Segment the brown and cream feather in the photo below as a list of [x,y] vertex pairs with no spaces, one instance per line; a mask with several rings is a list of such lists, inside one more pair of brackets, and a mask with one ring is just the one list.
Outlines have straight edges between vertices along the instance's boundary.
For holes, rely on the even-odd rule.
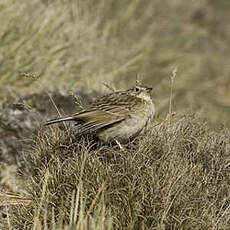
[[85,133],[96,132],[99,138],[106,142],[111,141],[119,141],[123,142],[137,135],[147,127],[154,114],[155,110],[154,105],[151,99],[150,94],[151,88],[140,86],[136,86],[126,91],[119,91],[108,94],[103,96],[99,98],[88,108],[72,115],[55,119],[49,121],[44,125],[48,125],[66,121],[72,121],[76,122],[76,128],[79,134]]

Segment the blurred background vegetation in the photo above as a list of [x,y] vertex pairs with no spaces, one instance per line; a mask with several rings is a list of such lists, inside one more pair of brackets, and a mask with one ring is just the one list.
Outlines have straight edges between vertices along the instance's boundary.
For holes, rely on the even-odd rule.
[[[19,96],[41,91],[45,89],[66,88],[82,88],[104,92],[108,90],[100,83],[104,81],[118,88],[126,88],[134,85],[137,73],[144,83],[154,88],[153,98],[157,106],[158,117],[165,117],[168,110],[168,105],[170,89],[170,76],[173,69],[177,66],[178,70],[175,80],[173,102],[175,111],[180,112],[189,109],[207,118],[211,125],[216,125],[222,123],[230,127],[230,30],[229,26],[230,18],[230,1],[224,0],[203,0],[199,1],[169,0],[162,1],[158,0],[102,0],[98,1],[88,0],[26,0],[22,1],[12,0],[0,0],[0,11],[0,104],[10,96]],[[34,73],[41,76],[37,81],[21,77],[20,72]]]

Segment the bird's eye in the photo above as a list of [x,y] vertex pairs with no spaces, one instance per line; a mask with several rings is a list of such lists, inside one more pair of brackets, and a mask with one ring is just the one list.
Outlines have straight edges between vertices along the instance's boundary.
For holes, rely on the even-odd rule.
[[135,87],[135,92],[139,92],[141,90],[137,87]]

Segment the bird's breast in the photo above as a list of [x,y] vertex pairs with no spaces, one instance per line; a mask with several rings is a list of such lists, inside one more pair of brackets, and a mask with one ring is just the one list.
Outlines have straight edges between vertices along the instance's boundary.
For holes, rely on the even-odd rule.
[[132,110],[129,115],[124,120],[117,124],[115,124],[110,127],[106,128],[100,132],[98,134],[99,138],[104,141],[106,142],[110,141],[117,140],[122,143],[122,142],[126,142],[132,138],[144,132],[148,129],[150,123],[155,113],[155,108],[153,103],[143,103],[137,107]]

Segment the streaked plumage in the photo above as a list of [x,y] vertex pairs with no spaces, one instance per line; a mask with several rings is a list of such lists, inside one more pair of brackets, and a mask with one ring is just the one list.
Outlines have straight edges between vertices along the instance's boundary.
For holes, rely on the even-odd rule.
[[72,115],[55,119],[49,121],[44,125],[48,125],[60,122],[67,121],[72,121],[76,122],[76,128],[78,133],[81,134],[95,132],[100,139],[105,142],[110,142],[117,141],[123,143],[138,135],[143,132],[148,128],[149,124],[155,113],[155,108],[150,95],[151,88],[136,85],[136,86],[132,88],[125,91],[117,91],[103,96],[98,99],[88,108]]

